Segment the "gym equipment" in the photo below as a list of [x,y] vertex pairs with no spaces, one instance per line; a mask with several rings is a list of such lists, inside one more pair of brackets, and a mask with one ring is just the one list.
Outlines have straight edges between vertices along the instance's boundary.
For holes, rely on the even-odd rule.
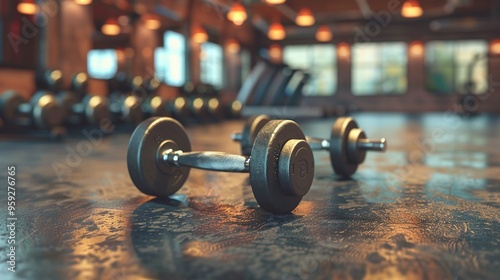
[[85,123],[86,124],[98,124],[105,119],[109,119],[111,115],[107,98],[102,96],[95,96],[87,95],[88,87],[88,77],[86,73],[81,72],[73,75],[71,82],[71,91],[62,91],[57,94],[57,97],[65,109],[66,115],[66,123],[73,125]]
[[[343,117],[337,119],[333,125],[330,139],[325,139],[310,137],[305,137],[312,150],[324,150],[329,151],[331,164],[335,172],[339,175],[348,177],[355,173],[359,164],[363,163],[366,155],[366,151],[385,151],[387,147],[386,139],[374,140],[368,140],[363,130],[359,129],[357,123],[351,117]],[[241,133],[235,133],[231,135],[232,140],[240,142],[242,155],[247,155],[253,144],[261,128],[272,119],[265,115],[260,115],[249,119],[246,123]]]
[[47,69],[49,70],[40,70],[35,73],[35,83],[38,90],[45,90],[53,92],[56,92],[61,89],[63,81],[62,72],[63,71],[55,69],[57,70]]
[[249,172],[251,187],[257,201],[261,208],[272,213],[283,214],[291,212],[300,202],[302,198],[310,189],[314,175],[314,161],[312,152],[300,128],[295,122],[286,120],[268,122],[257,135],[250,156],[233,155],[220,152],[191,152],[191,145],[185,130],[180,123],[171,118],[150,118],[141,123],[132,134],[128,147],[127,160],[128,171],[135,186],[142,192],[146,194],[161,197],[166,197],[178,191],[188,178],[190,167],[208,170],[230,172]]
[[137,90],[139,82],[142,85],[142,78],[138,77],[138,76],[131,79],[124,73],[120,72],[112,79],[108,80],[109,93],[109,108],[114,122],[119,122],[119,121],[131,123],[139,123],[145,118],[142,110],[142,99],[132,93],[132,89]]
[[223,119],[225,114],[224,110],[224,106],[218,92],[214,86],[206,84],[198,84],[196,87],[196,91],[199,97],[201,97],[204,103],[205,110],[208,116],[213,119],[218,120]]
[[30,101],[26,100],[21,94],[15,91],[7,91],[0,95],[0,115],[6,127],[35,127],[39,129],[51,129],[60,126],[64,119],[64,110],[54,95],[47,91],[39,91],[34,94]]
[[168,110],[168,102],[162,98],[156,95],[158,90],[162,84],[159,80],[153,77],[154,78],[144,79],[142,86],[143,91],[145,91],[146,95],[142,105],[142,109],[144,113],[146,118],[153,116],[170,116],[170,112]]
[[263,101],[262,106],[277,106],[284,105],[286,94],[286,88],[288,84],[294,75],[298,70],[292,69],[286,66],[281,69],[277,74],[270,87]]

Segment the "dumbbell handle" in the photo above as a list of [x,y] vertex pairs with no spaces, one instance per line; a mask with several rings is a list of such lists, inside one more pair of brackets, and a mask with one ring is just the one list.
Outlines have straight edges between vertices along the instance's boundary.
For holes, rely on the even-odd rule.
[[[382,138],[379,140],[361,139],[357,144],[359,149],[363,150],[372,151],[385,151],[387,147],[385,138]],[[329,150],[331,145],[329,140],[321,138],[310,137],[306,136],[306,139],[312,150]],[[231,136],[232,140],[242,142],[242,133],[233,133]]]
[[176,151],[169,149],[163,153],[163,159],[166,165],[179,167],[183,166],[215,171],[234,172],[238,172],[242,173],[249,172],[250,161],[250,157],[228,154],[221,152],[188,152]]
[[[360,139],[357,143],[357,145],[360,150],[373,151],[385,151],[387,146],[386,145],[386,138],[382,138],[380,140]],[[306,137],[308,144],[310,145],[312,150],[330,150],[330,140],[319,138],[310,137]]]

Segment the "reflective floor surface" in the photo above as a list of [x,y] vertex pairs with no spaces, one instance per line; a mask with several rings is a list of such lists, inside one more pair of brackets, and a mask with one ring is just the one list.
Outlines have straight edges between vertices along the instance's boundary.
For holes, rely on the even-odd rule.
[[[483,115],[465,119],[446,112],[422,115],[382,114],[359,114],[354,117],[370,138],[386,137],[390,148],[384,153],[370,153],[351,181],[333,175],[327,152],[315,151],[316,173],[311,190],[291,215],[278,216],[263,212],[255,201],[246,175],[193,170],[184,187],[168,200],[160,200],[141,194],[133,185],[128,175],[125,158],[129,133],[116,133],[101,140],[91,129],[79,131],[63,142],[20,139],[13,141],[0,137],[0,180],[7,184],[7,165],[16,165],[16,273],[9,272],[9,228],[3,225],[8,216],[6,187],[2,194],[0,240],[0,279],[319,279],[498,279],[500,266],[500,117]],[[243,121],[229,121],[224,123],[190,127],[188,131],[194,150],[216,150],[238,154],[239,146],[230,140],[230,134],[241,129]],[[303,130],[310,136],[328,137],[334,119],[300,121]],[[89,134],[94,142],[87,141]]]

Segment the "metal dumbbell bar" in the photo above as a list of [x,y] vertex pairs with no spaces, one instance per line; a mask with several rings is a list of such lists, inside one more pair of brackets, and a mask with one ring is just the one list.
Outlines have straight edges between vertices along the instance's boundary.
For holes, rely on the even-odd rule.
[[[385,151],[387,147],[385,138],[378,140],[371,140],[367,138],[363,130],[359,129],[357,124],[351,117],[344,117],[336,120],[333,126],[330,139],[325,139],[310,137],[305,137],[312,150],[324,150],[329,152],[331,164],[335,172],[342,176],[348,177],[355,173],[359,164],[363,163],[366,155],[366,151]],[[265,115],[258,115],[248,120],[241,133],[235,133],[231,135],[232,140],[240,142],[242,154],[247,156],[254,143],[256,136],[262,127],[272,119]]]
[[300,202],[302,198],[310,189],[314,175],[314,163],[312,151],[306,141],[304,135],[298,125],[291,121],[271,121],[263,127],[257,135],[250,156],[233,155],[219,152],[192,152],[190,142],[184,129],[180,123],[171,118],[150,118],[139,125],[133,133],[128,146],[127,161],[128,170],[132,180],[136,187],[145,194],[161,197],[165,197],[173,194],[178,191],[188,178],[190,167],[208,170],[230,172],[248,172],[250,176],[250,185],[258,203],[264,210],[274,213],[282,214],[291,212]]

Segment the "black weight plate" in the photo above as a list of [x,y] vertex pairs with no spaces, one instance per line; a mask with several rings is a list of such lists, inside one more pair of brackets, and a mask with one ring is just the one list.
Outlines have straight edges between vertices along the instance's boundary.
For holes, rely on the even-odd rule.
[[191,151],[191,146],[187,135],[181,124],[172,118],[160,117],[162,118],[154,117],[146,120],[139,124],[133,133],[129,142],[127,156],[127,165],[130,176],[135,186],[142,192],[149,195],[161,197],[166,197],[173,194],[178,191],[185,182],[189,174],[189,167],[171,167],[164,164],[160,154],[167,149],[180,150],[187,152]]
[[87,74],[83,72],[81,72],[73,75],[71,81],[71,89],[78,92],[79,93],[83,93],[87,91],[88,89],[89,82],[89,78]]
[[85,118],[87,123],[92,124],[99,124],[102,120],[111,118],[111,113],[109,109],[109,105],[107,97],[100,96],[94,95],[95,96],[86,95],[82,101],[85,107]]
[[350,163],[348,157],[347,153],[348,145],[348,140],[349,134],[351,130],[358,127],[356,123],[352,118],[348,117],[343,117],[336,120],[333,126],[331,135],[330,144],[330,158],[331,164],[334,170],[337,174],[342,176],[347,177],[351,176],[357,170],[358,164]]
[[38,91],[32,96],[31,103],[33,107],[32,116],[32,120],[36,127],[43,129],[51,128],[59,126],[63,123],[66,114],[63,107],[60,103],[52,93],[47,91]]
[[165,100],[158,96],[156,96],[149,98],[145,101],[147,102],[147,107],[149,107],[150,114],[154,116],[168,116],[170,115],[167,109],[168,104]]
[[254,195],[261,208],[266,211],[278,214],[286,214],[294,210],[301,200],[302,196],[290,196],[285,194],[281,188],[278,177],[278,162],[281,151],[286,142],[291,139],[306,139],[300,128],[295,122],[287,120],[271,120],[259,132],[256,139],[251,153],[250,172],[250,181]]
[[144,113],[143,115],[141,100],[137,97],[133,95],[129,95],[129,96],[124,97],[122,105],[122,118],[128,122],[136,124],[141,122],[144,118]]
[[18,92],[14,91],[7,91],[0,95],[0,116],[7,126],[15,123],[17,119],[18,115],[18,107],[22,104],[26,102],[26,101]]
[[254,143],[258,133],[264,126],[266,124],[271,120],[267,115],[257,115],[259,116],[254,116],[248,119],[244,126],[242,133],[242,138],[240,142],[242,155],[248,156],[251,154]]
[[68,91],[61,91],[57,93],[57,97],[61,104],[65,110],[66,114],[71,114],[73,106],[79,102],[79,99],[75,93]]

